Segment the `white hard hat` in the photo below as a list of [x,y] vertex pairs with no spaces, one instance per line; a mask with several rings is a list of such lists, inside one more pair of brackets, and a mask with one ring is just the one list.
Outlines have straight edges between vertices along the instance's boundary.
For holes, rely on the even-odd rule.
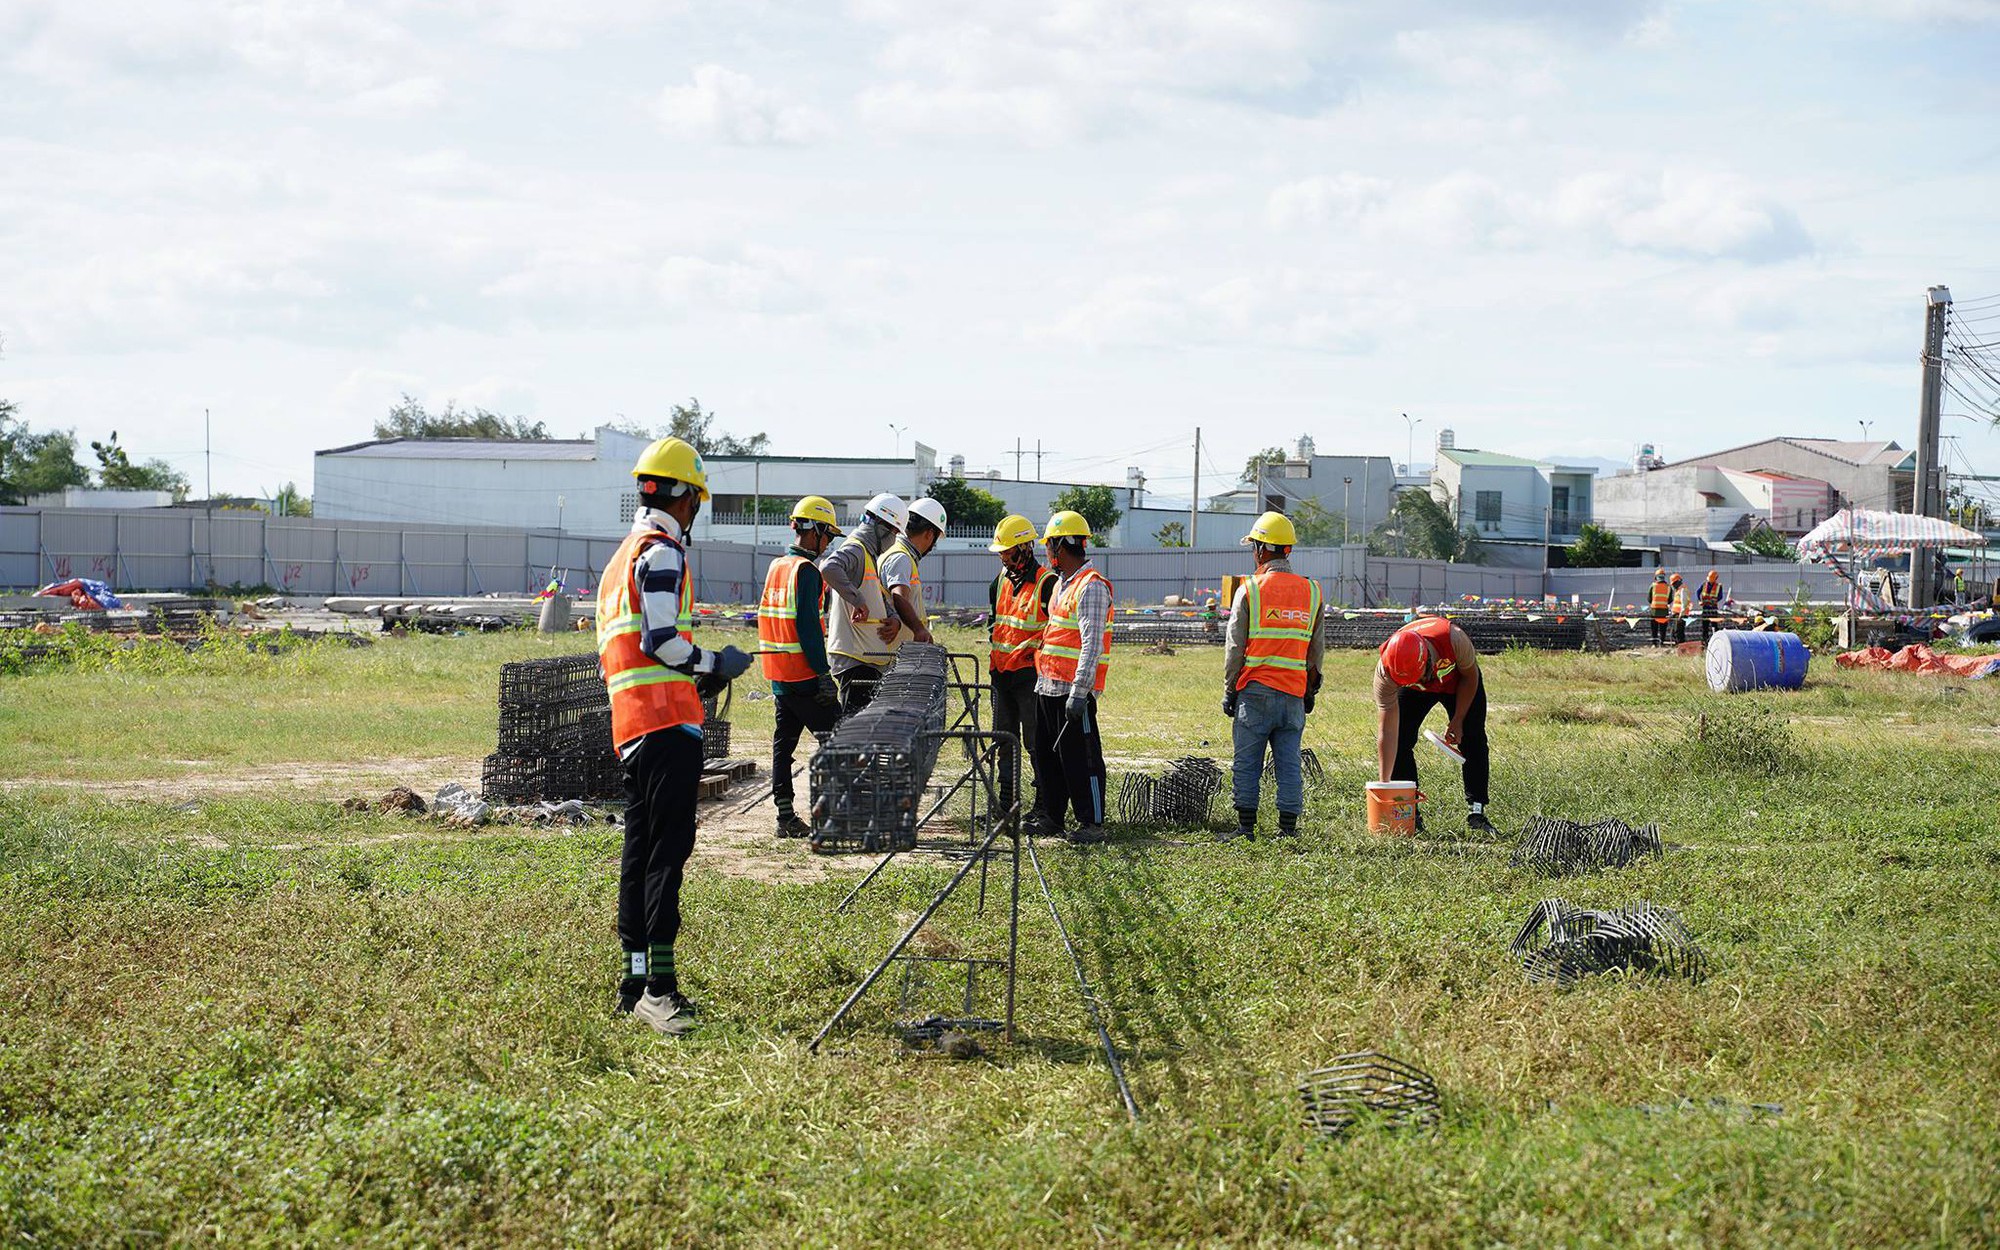
[[926,497],[910,503],[908,510],[911,515],[920,517],[930,523],[941,533],[945,530],[947,522],[947,510],[938,500]]
[[887,493],[880,493],[871,498],[865,507],[865,513],[877,518],[899,532],[905,529],[907,524],[908,507],[898,495]]

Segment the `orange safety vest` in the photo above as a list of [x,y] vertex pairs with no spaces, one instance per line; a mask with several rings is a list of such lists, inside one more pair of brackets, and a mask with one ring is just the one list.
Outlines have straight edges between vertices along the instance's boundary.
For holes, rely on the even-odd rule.
[[1044,585],[1055,573],[1038,566],[1030,579],[1017,589],[1011,577],[1001,575],[991,636],[990,669],[996,673],[1034,669],[1048,616],[1041,597]]
[[1303,697],[1307,687],[1307,656],[1320,613],[1320,593],[1315,581],[1288,572],[1264,571],[1249,578],[1244,591],[1249,623],[1243,666],[1236,682],[1237,691],[1254,681],[1289,695]]
[[[1422,617],[1402,627],[1397,633],[1413,632],[1430,641],[1438,654],[1433,679],[1407,688],[1429,693],[1455,693],[1457,689],[1456,660],[1450,637],[1451,627],[1450,621],[1442,617]],[[1378,653],[1387,653],[1389,640],[1378,649]]]
[[[763,675],[772,682],[812,682],[818,675],[804,656],[798,633],[797,600],[800,568],[811,562],[807,557],[788,554],[772,561],[758,607],[759,661]],[[823,585],[815,611],[824,611],[826,593]]]
[[1721,595],[1721,589],[1719,583],[1705,581],[1700,588],[1699,595],[1700,606],[1705,610],[1714,608],[1718,605]]
[[1037,675],[1066,684],[1074,683],[1082,644],[1080,605],[1082,591],[1091,580],[1103,582],[1107,595],[1102,644],[1093,680],[1093,692],[1102,693],[1107,678],[1112,606],[1109,601],[1111,582],[1093,568],[1084,571],[1056,595],[1051,605],[1036,662]]
[[620,749],[645,735],[666,728],[703,724],[703,709],[693,675],[664,666],[641,649],[644,623],[637,573],[639,559],[649,547],[665,542],[682,552],[683,572],[679,598],[678,631],[691,638],[693,580],[684,545],[659,530],[630,533],[615,551],[600,582],[597,604],[596,629],[600,663],[611,705],[613,742]]
[[1656,581],[1652,584],[1651,597],[1651,607],[1655,620],[1662,620],[1666,618],[1671,597],[1671,588],[1666,581]]

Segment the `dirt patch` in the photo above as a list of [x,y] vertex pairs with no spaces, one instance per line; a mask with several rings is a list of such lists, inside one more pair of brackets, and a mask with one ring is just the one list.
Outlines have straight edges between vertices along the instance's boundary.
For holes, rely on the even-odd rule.
[[172,777],[108,780],[63,776],[33,776],[0,780],[0,786],[12,789],[36,787],[71,789],[111,798],[163,801],[224,797],[339,799],[362,793],[374,797],[393,786],[406,786],[420,795],[429,795],[451,780],[476,786],[481,771],[478,757],[393,757],[370,760],[290,762],[224,768],[204,759],[167,761],[187,771]]

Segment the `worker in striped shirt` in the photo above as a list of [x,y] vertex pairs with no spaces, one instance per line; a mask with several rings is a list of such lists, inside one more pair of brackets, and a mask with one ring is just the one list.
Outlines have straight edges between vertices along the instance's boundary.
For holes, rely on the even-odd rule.
[[1088,559],[1089,524],[1080,514],[1066,509],[1050,517],[1043,539],[1058,577],[1036,662],[1037,726],[1035,748],[1039,809],[1028,821],[1028,831],[1060,836],[1065,805],[1073,810],[1079,825],[1069,836],[1077,844],[1103,841],[1107,783],[1095,697],[1103,691],[1108,670],[1109,628],[1113,604],[1111,584]]

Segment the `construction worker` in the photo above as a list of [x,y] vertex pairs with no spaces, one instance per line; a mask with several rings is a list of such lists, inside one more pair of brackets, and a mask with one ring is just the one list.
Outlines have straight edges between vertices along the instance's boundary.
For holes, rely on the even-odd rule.
[[622,959],[618,1006],[666,1036],[681,1036],[694,1026],[695,1008],[681,993],[675,970],[675,943],[680,925],[679,896],[685,865],[695,843],[697,790],[703,763],[703,692],[729,683],[749,668],[751,656],[732,646],[717,652],[700,648],[690,634],[695,592],[684,545],[692,520],[709,495],[702,458],[692,446],[674,437],[650,443],[632,468],[641,500],[631,531],[614,553],[599,584],[596,620],[598,650],[611,706],[613,742],[624,764],[626,801],[617,914]]
[[1403,626],[1381,646],[1373,686],[1378,712],[1379,781],[1418,782],[1414,747],[1426,714],[1440,703],[1451,708],[1443,742],[1464,757],[1463,780],[1469,807],[1467,829],[1483,833],[1497,832],[1485,813],[1490,767],[1486,722],[1487,701],[1476,649],[1465,632],[1442,617],[1421,617]]
[[1282,513],[1271,511],[1260,516],[1241,543],[1251,546],[1257,570],[1237,592],[1231,610],[1226,638],[1224,714],[1233,719],[1233,794],[1238,826],[1230,836],[1253,839],[1264,759],[1268,747],[1276,772],[1279,834],[1294,836],[1305,804],[1300,747],[1306,716],[1312,707],[1322,678],[1323,637],[1319,627],[1322,594],[1314,581],[1291,572],[1289,554],[1297,539],[1293,522]]
[[[989,667],[992,690],[992,729],[1015,734],[1020,745],[1016,769],[1001,773],[1000,798],[1003,811],[1015,800],[1017,773],[1026,772],[1033,777],[1038,714],[1035,692],[1037,659],[1057,576],[1036,560],[1037,533],[1025,516],[1009,515],[998,522],[989,550],[1001,556],[1002,571],[989,588],[991,615]],[[1040,782],[1037,777],[1035,807],[1039,807]]]
[[1654,646],[1664,646],[1666,642],[1671,590],[1666,570],[1657,568],[1651,590],[1651,639]]
[[883,492],[868,500],[861,522],[822,558],[819,568],[828,589],[842,600],[842,606],[829,613],[830,666],[838,688],[844,715],[865,707],[903,640],[901,619],[890,604],[891,587],[887,589],[878,564],[906,526],[908,511],[901,497]]
[[777,815],[777,835],[782,838],[807,836],[811,828],[794,813],[793,761],[801,734],[808,729],[823,742],[841,716],[840,703],[829,665],[822,618],[828,597],[816,561],[841,533],[832,502],[818,495],[800,499],[790,514],[795,543],[770,566],[758,607],[759,659],[764,676],[771,682],[775,713],[772,753],[772,797]]
[[1112,585],[1088,560],[1089,524],[1078,512],[1063,510],[1050,517],[1042,537],[1057,578],[1036,662],[1037,725],[1035,750],[1039,805],[1029,831],[1061,835],[1065,805],[1073,810],[1078,822],[1070,840],[1080,843],[1103,841],[1106,806],[1106,770],[1103,758],[1096,696],[1103,691],[1108,673],[1109,629],[1113,607]]
[[1954,606],[1963,607],[1967,605],[1966,584],[1962,567],[1955,566],[1952,570],[1952,594]]
[[936,499],[920,498],[909,504],[903,535],[895,540],[880,561],[881,575],[890,597],[890,607],[907,631],[907,638],[923,643],[930,643],[934,640],[928,628],[919,567],[920,560],[931,551],[943,535],[947,520],[946,508]]
[[1677,572],[1672,574],[1669,580],[1670,590],[1670,601],[1669,608],[1673,626],[1674,641],[1677,645],[1686,641],[1686,620],[1689,609],[1688,595],[1685,588],[1683,576]]
[[1700,615],[1701,640],[1704,646],[1708,643],[1713,631],[1722,596],[1718,570],[1711,567],[1698,591],[1698,607]]

